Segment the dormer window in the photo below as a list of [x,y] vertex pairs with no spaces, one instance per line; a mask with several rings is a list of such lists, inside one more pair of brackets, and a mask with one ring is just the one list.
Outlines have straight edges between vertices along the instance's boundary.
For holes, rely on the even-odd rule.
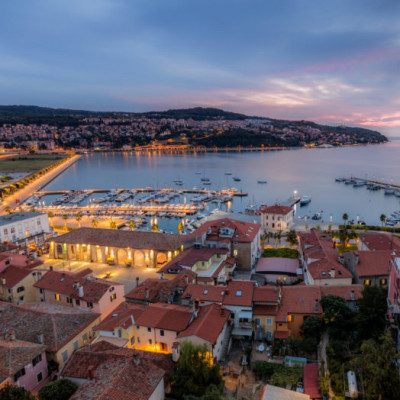
[[237,290],[235,295],[238,297],[242,296],[242,290]]
[[206,289],[203,291],[203,295],[207,295],[208,293],[208,289]]

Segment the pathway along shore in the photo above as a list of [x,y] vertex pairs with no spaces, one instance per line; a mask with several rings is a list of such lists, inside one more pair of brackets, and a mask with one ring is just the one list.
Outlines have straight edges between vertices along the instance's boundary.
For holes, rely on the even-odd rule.
[[[32,196],[34,192],[38,191],[63,172],[78,160],[82,156],[78,155],[75,155],[70,158],[44,175],[40,177],[14,193],[10,195],[5,199],[0,207],[0,215],[5,214],[5,210],[7,206],[14,208],[27,199]],[[19,200],[19,204],[16,203],[17,198]]]

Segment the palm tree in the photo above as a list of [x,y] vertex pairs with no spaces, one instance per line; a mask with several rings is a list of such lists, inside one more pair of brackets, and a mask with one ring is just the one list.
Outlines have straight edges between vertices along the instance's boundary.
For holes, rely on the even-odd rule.
[[384,225],[384,224],[386,221],[386,216],[385,214],[381,214],[380,216],[380,220],[382,225],[382,230]]
[[273,236],[275,247],[276,248],[278,248],[278,245],[280,245],[282,234],[282,232],[280,231],[276,232],[275,232]]
[[135,222],[132,220],[130,220],[128,224],[128,227],[130,231],[133,231],[135,228]]
[[115,229],[113,230],[117,229],[117,225],[115,221],[113,220],[111,220],[109,225],[110,227],[110,229]]
[[286,238],[292,248],[295,244],[299,243],[298,242],[297,235],[295,230],[293,229],[292,229],[287,233]]
[[5,212],[8,214],[12,213],[11,212],[11,207],[10,206],[6,206],[5,208]]
[[50,220],[50,225],[52,225],[52,220],[54,217],[54,213],[50,211],[48,213],[48,217]]
[[67,223],[68,215],[64,214],[62,217],[63,221],[64,219],[64,225],[66,231],[67,229]]
[[344,213],[342,217],[344,223],[345,229],[346,227],[346,222],[348,221],[348,217],[349,218],[347,213]]
[[94,218],[91,223],[92,227],[95,228],[98,226],[98,220]]
[[81,226],[82,214],[78,213],[79,214],[76,214],[75,218],[79,225],[79,228],[81,228]]

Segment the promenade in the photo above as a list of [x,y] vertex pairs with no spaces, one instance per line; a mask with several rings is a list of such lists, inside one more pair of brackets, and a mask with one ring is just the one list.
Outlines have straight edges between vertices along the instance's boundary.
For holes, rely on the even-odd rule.
[[19,205],[15,202],[19,199],[19,204],[30,197],[34,194],[33,193],[39,190],[64,171],[77,161],[81,156],[79,155],[75,155],[69,159],[53,169],[44,175],[40,177],[14,193],[10,195],[5,199],[0,207],[0,215],[4,215],[6,207],[14,208]]

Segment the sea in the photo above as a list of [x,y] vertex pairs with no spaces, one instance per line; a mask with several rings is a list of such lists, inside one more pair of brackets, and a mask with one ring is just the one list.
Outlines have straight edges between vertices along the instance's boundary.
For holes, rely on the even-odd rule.
[[[369,224],[380,225],[380,214],[388,216],[395,211],[400,210],[400,198],[393,195],[385,195],[383,190],[372,191],[364,187],[355,187],[334,180],[339,177],[354,177],[370,179],[390,184],[400,185],[400,140],[394,139],[386,143],[377,145],[338,147],[332,148],[306,148],[275,151],[241,151],[182,153],[176,152],[172,153],[154,152],[145,153],[127,152],[101,152],[83,154],[79,160],[46,186],[44,190],[113,189],[129,189],[151,187],[155,189],[170,188],[181,189],[204,188],[210,190],[221,190],[225,188],[235,188],[249,195],[242,197],[234,197],[233,201],[227,204],[208,203],[202,212],[205,216],[216,209],[242,214],[249,205],[276,204],[285,203],[293,196],[309,196],[312,201],[305,207],[296,206],[296,216],[299,220],[319,214],[322,222],[341,222],[343,213],[348,213],[350,220],[361,220]],[[177,221],[165,221],[160,224],[167,231],[174,231]],[[173,201],[176,203],[189,203],[192,195],[186,193]],[[49,203],[56,197],[46,196],[43,201]],[[211,185],[203,186],[204,178],[208,178]],[[182,181],[184,185],[178,186],[174,181]],[[135,198],[128,201],[136,205]],[[90,197],[84,202],[91,202]]]

